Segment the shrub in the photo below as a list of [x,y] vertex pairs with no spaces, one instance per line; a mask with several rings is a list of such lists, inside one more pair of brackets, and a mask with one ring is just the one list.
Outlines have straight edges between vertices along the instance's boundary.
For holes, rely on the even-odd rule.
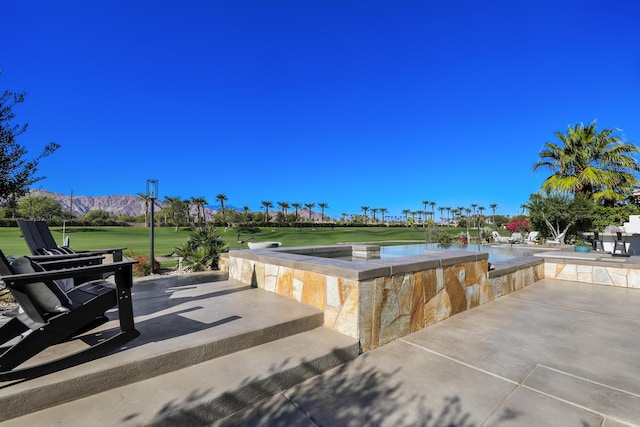
[[529,232],[531,229],[531,224],[530,220],[526,219],[515,219],[510,222],[506,224],[506,226],[507,230],[513,233],[516,232]]
[[[133,250],[129,250],[126,254],[127,257],[134,259],[138,261],[138,263],[133,265],[133,275],[136,277],[143,277],[149,275],[151,272],[151,264],[148,256],[143,254],[135,254]],[[158,271],[160,266],[158,261],[154,259],[154,271]]]
[[208,224],[202,227],[198,227],[193,231],[185,244],[174,249],[175,254],[183,258],[183,265],[187,268],[193,271],[202,271],[210,269],[217,270],[220,253],[225,252],[228,248],[227,243],[223,240],[222,236],[216,233],[215,224]]

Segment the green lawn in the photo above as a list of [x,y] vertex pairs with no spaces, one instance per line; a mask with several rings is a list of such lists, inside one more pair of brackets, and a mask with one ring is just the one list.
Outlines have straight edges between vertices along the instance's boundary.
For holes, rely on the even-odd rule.
[[[289,247],[296,246],[319,245],[354,242],[373,242],[383,245],[414,243],[424,242],[426,235],[425,229],[373,227],[340,227],[330,228],[321,227],[316,229],[308,228],[277,228],[273,233],[271,228],[260,228],[257,232],[250,234],[242,233],[239,239],[244,240],[249,238],[253,241],[278,241]],[[137,253],[150,254],[150,230],[145,227],[69,227],[64,232],[70,237],[70,247],[76,250],[81,250],[120,247],[125,247]],[[174,248],[185,243],[190,234],[190,230],[181,228],[177,233],[172,227],[155,227],[155,256],[163,256],[171,254]],[[29,253],[18,228],[0,228],[0,248],[6,255],[21,256]],[[239,244],[237,230],[219,227],[218,231],[228,243],[230,249],[248,248],[246,244]],[[51,231],[56,241],[61,245],[63,240],[63,228],[52,226]],[[451,228],[446,230],[456,235],[461,229]]]

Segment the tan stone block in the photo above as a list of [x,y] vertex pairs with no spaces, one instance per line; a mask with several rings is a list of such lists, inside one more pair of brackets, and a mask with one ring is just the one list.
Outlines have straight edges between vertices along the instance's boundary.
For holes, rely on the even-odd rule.
[[614,285],[607,271],[606,267],[598,266],[593,266],[593,274],[592,279],[594,284],[607,285]]
[[547,278],[555,278],[557,274],[557,263],[549,262],[547,260],[543,263],[544,273],[544,277]]
[[502,296],[504,291],[503,291],[506,281],[506,276],[499,276],[501,277],[491,278],[490,277],[489,282],[491,289],[492,287],[492,293],[496,298]]
[[443,290],[428,301],[425,306],[425,327],[445,319],[452,315],[452,311],[451,302],[448,293],[444,290]]
[[[469,262],[464,264],[465,272],[465,281],[464,286],[470,286],[475,285],[481,283],[483,278],[486,274],[487,268],[487,264],[486,259],[482,261]],[[484,265],[484,270],[482,269]]]
[[412,304],[410,316],[410,331],[414,332],[423,328],[424,326],[424,319],[425,295],[424,280],[425,276],[422,272],[417,274],[416,275],[416,281],[413,288]]
[[467,309],[475,307],[479,305],[479,285],[473,285],[469,286],[466,286],[464,289],[467,302]]
[[556,278],[562,280],[566,280],[577,281],[577,276],[576,265],[572,264],[563,264],[561,269],[559,273],[557,274]]
[[392,322],[388,324],[384,325],[380,332],[379,346],[386,344],[399,338],[408,335],[410,332],[410,321],[408,315],[403,315],[398,317]]
[[488,284],[481,284],[479,287],[479,304],[484,304],[493,300],[494,296],[492,287]]
[[359,323],[359,288],[356,286],[350,286],[351,291],[346,297],[342,306],[339,310],[336,318],[333,324],[333,328],[339,332],[354,338],[360,338],[360,334],[371,336],[371,331],[361,331]]
[[293,298],[293,269],[289,267],[281,267],[278,274],[276,288],[276,292],[277,294],[285,296],[289,298]]
[[593,266],[587,265],[577,265],[576,271],[577,277],[577,281],[585,283],[593,283]]
[[[421,272],[422,280],[422,284],[424,291],[424,303],[436,295],[439,291],[438,279],[437,270],[440,270],[442,273],[442,269],[432,269]],[[442,286],[440,286],[440,290],[444,289],[444,281],[441,277]]]
[[619,287],[627,287],[627,269],[611,267],[608,267],[607,269],[613,285]]
[[398,295],[399,313],[402,315],[410,315],[412,308],[413,291],[415,282],[415,274],[412,273],[404,275],[402,282],[398,290]]
[[449,296],[451,305],[452,314],[456,314],[466,310],[467,306],[467,301],[463,285],[460,281],[460,269],[464,273],[464,268],[455,268],[458,266],[453,266],[453,268],[445,268],[445,289]]
[[633,288],[640,288],[640,271],[635,269],[631,269],[633,270],[628,270],[627,277],[627,283],[628,287]]
[[325,309],[326,284],[326,276],[321,274],[305,271],[304,275],[302,297],[301,301],[320,309]]

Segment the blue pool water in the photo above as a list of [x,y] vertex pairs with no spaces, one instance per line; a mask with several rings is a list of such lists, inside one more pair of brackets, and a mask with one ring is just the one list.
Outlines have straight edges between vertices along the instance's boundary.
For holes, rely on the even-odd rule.
[[464,245],[442,245],[435,243],[430,244],[417,244],[397,246],[381,246],[381,258],[387,258],[407,256],[420,255],[424,254],[425,250],[435,250],[439,251],[446,250],[450,250],[482,252],[487,252],[489,255],[489,262],[493,263],[517,257],[530,256],[537,251],[536,249],[526,245],[507,245],[498,247],[494,246]]

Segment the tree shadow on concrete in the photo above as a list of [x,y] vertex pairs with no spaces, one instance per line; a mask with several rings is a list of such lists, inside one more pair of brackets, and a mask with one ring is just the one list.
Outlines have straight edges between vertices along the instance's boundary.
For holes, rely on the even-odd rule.
[[[238,389],[214,396],[214,390],[195,390],[181,402],[167,402],[149,425],[160,426],[188,425],[192,426],[213,425],[223,427],[244,426],[378,426],[473,427],[472,414],[464,411],[463,403],[458,396],[450,396],[441,401],[427,401],[425,397],[403,393],[395,375],[401,368],[386,373],[377,368],[366,368],[363,363],[357,363],[353,366],[347,363],[324,372],[321,367],[312,361],[305,362],[297,368],[286,372],[280,372],[281,365],[273,365],[268,375],[260,377],[247,377]],[[345,357],[336,351],[334,357]],[[366,353],[359,358],[367,358]]]

